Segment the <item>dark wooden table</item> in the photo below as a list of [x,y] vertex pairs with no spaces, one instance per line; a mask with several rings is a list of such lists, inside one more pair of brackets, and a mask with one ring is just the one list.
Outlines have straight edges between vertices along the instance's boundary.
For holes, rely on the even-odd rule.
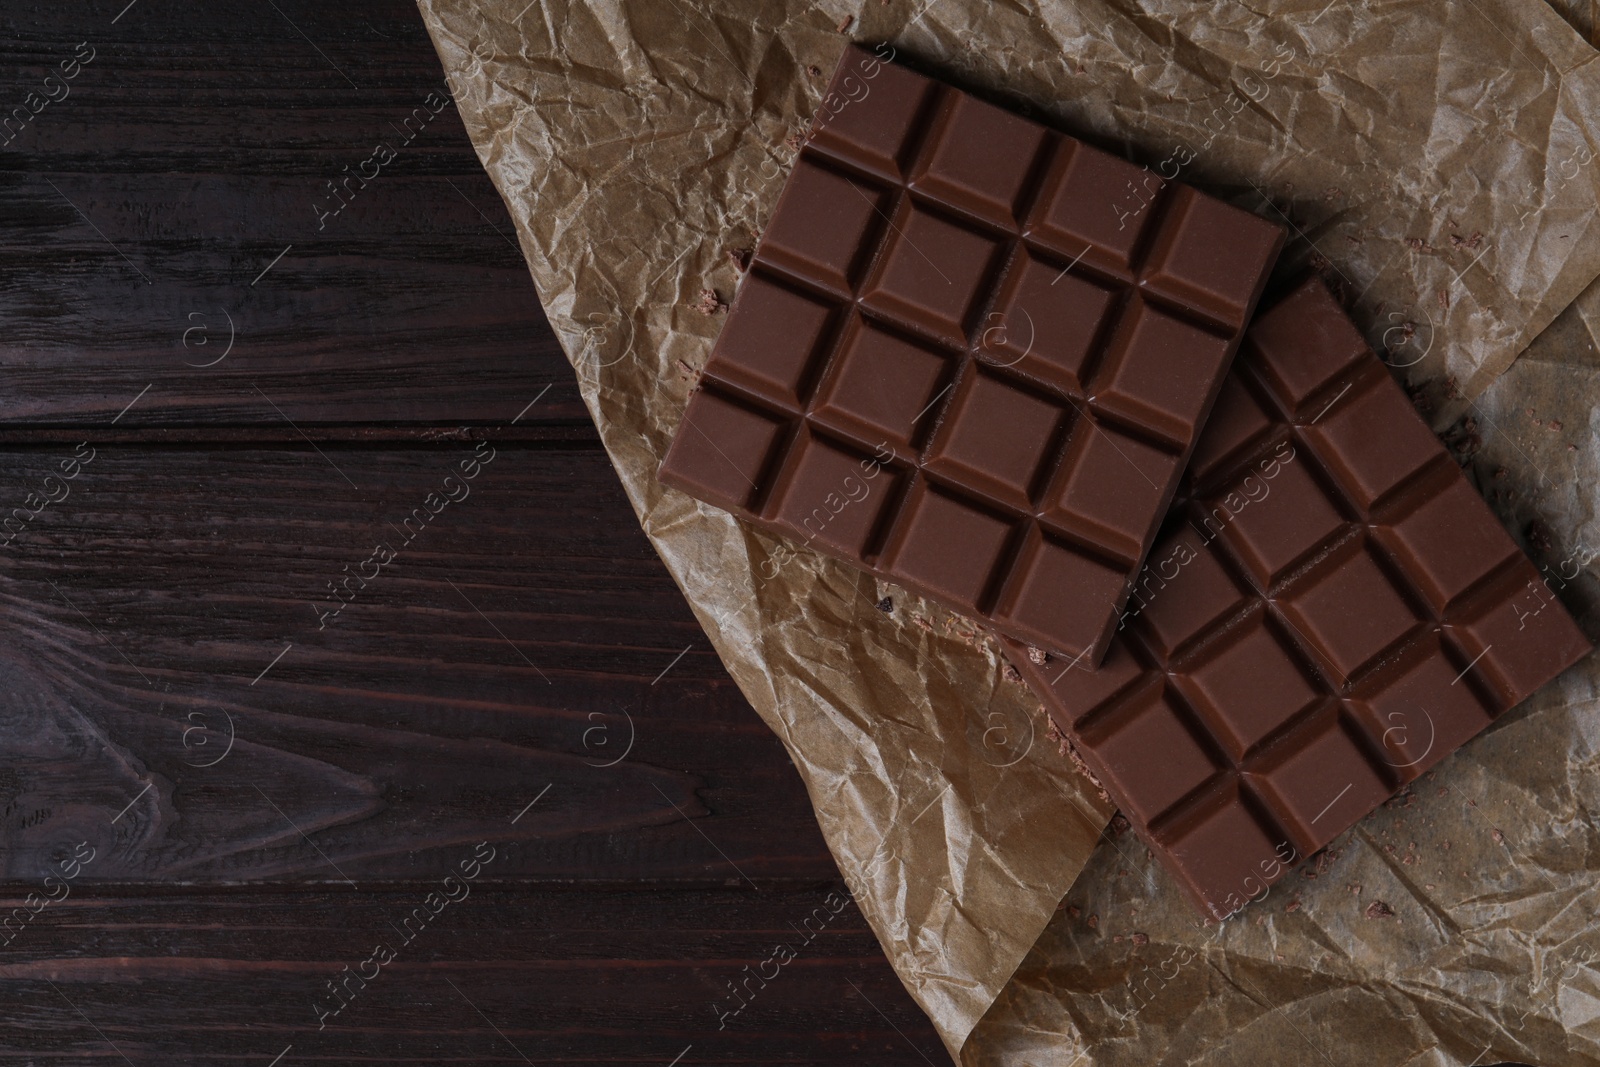
[[[444,77],[415,7],[401,1],[0,2],[0,649],[1,1064],[312,1063],[937,1064],[946,1058],[853,905],[831,914],[843,886],[785,751],[739,695],[641,533],[589,423],[495,194],[444,94]],[[748,979],[780,942],[803,948],[766,984]],[[381,145],[394,153],[375,178],[369,162]]]

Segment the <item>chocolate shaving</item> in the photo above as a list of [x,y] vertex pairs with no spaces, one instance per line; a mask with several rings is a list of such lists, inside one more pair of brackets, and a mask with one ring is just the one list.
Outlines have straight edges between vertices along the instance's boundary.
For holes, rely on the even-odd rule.
[[691,307],[700,313],[709,316],[715,315],[725,310],[727,306],[713,289],[701,289],[697,302]]
[[1524,538],[1529,547],[1539,554],[1545,554],[1550,552],[1554,544],[1553,535],[1547,526],[1539,519],[1535,518],[1528,523],[1524,532]]

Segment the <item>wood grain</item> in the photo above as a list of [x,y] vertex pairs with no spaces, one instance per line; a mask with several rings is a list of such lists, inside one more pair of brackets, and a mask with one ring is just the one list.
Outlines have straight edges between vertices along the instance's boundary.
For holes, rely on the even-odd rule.
[[[143,389],[151,387],[118,426],[260,425],[297,440],[292,423],[509,423],[545,385],[552,388],[528,420],[587,426],[569,367],[543,314],[503,206],[476,159],[414,5],[402,2],[363,3],[355,12],[306,2],[185,4],[140,0],[113,25],[112,5],[72,2],[0,8],[0,116],[20,107],[25,117],[0,131],[0,195],[7,207],[0,235],[0,370],[6,380],[0,425],[106,425]],[[64,81],[58,68],[86,43],[94,57]],[[329,182],[346,183],[350,205],[333,217]],[[34,115],[26,102],[49,83],[59,98]],[[381,143],[394,151],[392,163],[363,167]]]
[[[396,928],[438,884],[264,894],[111,895],[78,891],[38,914],[0,963],[8,1010],[0,1014],[0,1063],[124,1063],[194,1062],[267,1064],[288,1047],[283,1063],[650,1064],[929,1065],[943,1056],[930,1027],[899,987],[869,930],[839,884],[792,885],[759,893],[703,886],[690,890],[659,887],[509,888],[492,882],[495,862],[428,923]],[[365,984],[349,980],[347,1004],[335,1015],[327,982],[342,979],[345,967],[377,976]],[[380,968],[362,965],[380,942],[394,951],[394,961]],[[781,967],[770,962],[779,943],[794,953]]]
[[[851,903],[801,942],[839,877],[787,754],[732,685],[641,533],[579,401],[574,376],[542,313],[507,217],[451,106],[416,112],[447,85],[414,6],[404,0],[179,3],[174,0],[0,6],[0,617],[0,1058],[5,1065],[309,1063],[932,1064],[942,1053]],[[314,1004],[345,965],[356,967],[483,841],[496,850],[469,895],[431,920],[358,998],[320,1029]],[[730,982],[753,982],[781,941],[799,954],[734,1017]],[[395,154],[332,215],[328,184],[370,166],[379,143]],[[37,112],[29,101],[83,42],[94,54]],[[465,484],[460,462],[487,440],[495,456]],[[366,583],[346,576],[369,570],[381,541],[395,552]]]
[[[12,877],[41,877],[61,841],[87,839],[103,850],[93,878],[194,881],[416,877],[434,873],[440,855],[497,827],[515,846],[505,868],[525,877],[835,877],[835,871],[783,749],[733,687],[633,520],[604,454],[486,445],[391,450],[205,451],[92,446],[93,458],[71,482],[50,481],[71,448],[0,452],[0,488],[18,503],[37,486],[64,484],[71,495],[41,512],[7,547],[0,594],[15,641],[0,665],[11,728],[0,733],[3,858]],[[325,624],[330,582],[377,570],[370,583],[340,585],[354,599]],[[448,485],[465,497],[430,516],[425,501]],[[507,821],[547,785],[550,793],[512,830]],[[397,552],[387,567],[363,567],[379,543]],[[459,464],[475,455],[493,457],[463,481]],[[225,746],[230,720],[237,741],[225,760],[207,768]]]

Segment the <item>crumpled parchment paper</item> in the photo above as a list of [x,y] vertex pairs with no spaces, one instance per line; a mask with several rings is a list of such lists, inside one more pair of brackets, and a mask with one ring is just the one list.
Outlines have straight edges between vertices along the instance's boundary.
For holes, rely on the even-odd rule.
[[[1083,1063],[1254,1063],[1474,1065],[1510,1061],[1549,1066],[1600,1063],[1600,678],[1600,662],[1593,654],[1355,827],[1230,923],[1195,928],[1193,914],[1134,835],[1112,831],[1021,968],[965,1046],[967,1065],[1064,1063],[1087,1048]],[[1600,596],[1600,414],[1600,288],[1599,284],[1573,304],[1472,406],[1442,404],[1437,420],[1487,494],[1592,638],[1600,627],[1594,608]]]
[[[753,246],[824,86],[847,40],[885,41],[961,86],[1012,104],[1291,227],[1280,276],[1317,268],[1340,288],[1371,342],[1438,396],[1440,426],[1476,411],[1459,434],[1505,477],[1508,515],[1540,515],[1558,553],[1594,530],[1594,439],[1582,388],[1595,370],[1559,340],[1584,313],[1572,308],[1521,363],[1512,361],[1600,272],[1599,64],[1578,33],[1536,0],[1399,0],[1378,8],[1321,0],[1257,7],[1176,0],[886,0],[721,4],[698,0],[418,0],[477,151],[509,207],[545,309],[575,365],[583,395],[640,520],[738,684],[794,757],[844,877],[908,989],[931,1017],[952,1056],[969,1063],[1081,1064],[1176,1059],[1468,1064],[1497,1019],[1544,996],[1576,997],[1574,938],[1600,900],[1590,899],[1588,797],[1590,672],[1581,666],[1424,780],[1402,804],[1360,824],[1312,872],[1222,927],[1200,928],[1131,836],[1103,830],[1111,810],[1046,737],[1045,719],[976,628],[836,563],[746,529],[726,514],[661,488],[654,473],[722,319],[695,309],[707,288],[728,301],[739,279],[728,253]],[[1541,469],[1522,457],[1531,398],[1567,428]],[[1502,1026],[1500,1035],[1554,1032],[1548,1008]],[[1594,1026],[1577,1006],[1564,1033]]]

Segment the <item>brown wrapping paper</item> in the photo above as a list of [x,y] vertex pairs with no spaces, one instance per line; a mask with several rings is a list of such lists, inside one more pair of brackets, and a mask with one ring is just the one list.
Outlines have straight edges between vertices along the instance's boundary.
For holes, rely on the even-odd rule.
[[[898,972],[955,1057],[969,1063],[1087,1064],[1166,1055],[1232,1064],[1246,1055],[1339,1063],[1472,1062],[1473,1022],[1573,987],[1563,931],[1583,926],[1587,847],[1588,675],[1580,668],[1425,780],[1412,801],[1368,820],[1337,844],[1336,869],[1282,891],[1222,928],[1199,929],[1131,835],[1100,834],[1111,811],[1048,739],[1034,700],[1005,676],[995,650],[971,625],[658,486],[653,474],[722,318],[696,309],[704,289],[730,300],[738,280],[727,253],[752,246],[794,154],[784,141],[805,128],[846,39],[888,42],[958,84],[1020,107],[1292,227],[1283,272],[1315,267],[1341,288],[1372,343],[1436,388],[1441,426],[1469,402],[1486,461],[1505,467],[1511,508],[1539,514],[1563,546],[1600,533],[1581,475],[1597,461],[1580,396],[1594,365],[1560,341],[1600,315],[1581,300],[1503,380],[1514,359],[1600,272],[1597,202],[1600,63],[1574,30],[1533,0],[1400,1],[1375,10],[1316,0],[1266,13],[1242,5],[1176,2],[992,4],[981,0],[858,0],[722,5],[700,0],[418,0],[479,155],[508,205],[542,299],[638,517],[740,686],[795,759],[842,873]],[[1577,453],[1558,448],[1539,475],[1511,447],[1525,399],[1548,391]],[[1563,1033],[1545,1012],[1528,1014],[1515,1034]],[[1543,910],[1558,892],[1572,895],[1565,912]],[[1139,982],[1136,1012],[1118,990]],[[1471,835],[1485,818],[1501,838]],[[1366,919],[1378,899],[1395,914]]]

